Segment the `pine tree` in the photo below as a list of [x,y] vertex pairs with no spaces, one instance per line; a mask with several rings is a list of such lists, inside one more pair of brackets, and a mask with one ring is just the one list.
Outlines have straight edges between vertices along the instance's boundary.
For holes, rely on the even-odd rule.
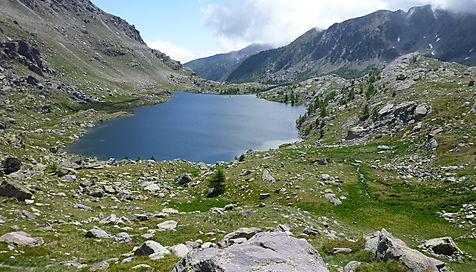
[[222,169],[217,169],[217,170],[212,176],[209,180],[209,186],[211,190],[209,192],[207,196],[208,197],[216,197],[224,193],[225,189],[225,178],[224,173]]

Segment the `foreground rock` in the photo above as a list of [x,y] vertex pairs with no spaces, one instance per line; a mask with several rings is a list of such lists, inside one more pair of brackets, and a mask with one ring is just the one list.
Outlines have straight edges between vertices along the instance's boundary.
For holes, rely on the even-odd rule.
[[285,233],[281,232],[265,232],[257,234],[247,242],[231,246],[225,249],[207,248],[191,252],[175,266],[173,272],[215,271],[230,272],[258,271],[262,272],[267,271],[280,271],[285,272],[298,271],[302,272],[311,271],[315,272],[328,271],[327,267],[318,252],[305,240],[292,237]]
[[12,157],[7,157],[2,163],[3,171],[6,175],[19,171],[21,167],[21,162],[19,159]]
[[24,201],[26,199],[31,199],[33,195],[32,194],[27,188],[20,184],[16,182],[7,180],[4,180],[0,185],[0,196],[11,197],[15,198],[20,201]]
[[180,185],[187,187],[188,185],[192,180],[192,178],[186,173],[184,173],[175,178],[175,182]]
[[19,232],[13,232],[7,233],[0,237],[0,241],[7,243],[11,243],[20,246],[28,246],[33,247],[42,245],[44,242],[42,238],[40,237],[31,237],[31,235],[27,233],[22,231],[17,231]]
[[445,267],[445,263],[440,261],[433,258],[428,257],[424,255],[418,251],[410,248],[401,240],[394,237],[388,232],[384,228],[380,233],[379,240],[377,245],[376,258],[377,261],[387,261],[390,259],[394,259],[406,265],[410,269],[415,272],[439,271]]

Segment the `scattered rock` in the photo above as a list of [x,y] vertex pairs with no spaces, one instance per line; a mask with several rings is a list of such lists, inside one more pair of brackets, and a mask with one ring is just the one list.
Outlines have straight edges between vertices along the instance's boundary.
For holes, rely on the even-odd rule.
[[170,220],[158,224],[157,226],[159,229],[160,230],[175,230],[175,227],[176,229],[178,223],[176,221]]
[[331,253],[335,255],[339,254],[343,254],[344,255],[352,253],[352,249],[348,248],[333,248],[331,252]]
[[7,175],[19,171],[21,167],[21,161],[18,159],[13,157],[9,157],[2,161],[3,172]]
[[43,238],[39,237],[31,237],[31,235],[27,233],[22,231],[17,231],[19,232],[13,232],[7,233],[0,237],[0,241],[7,243],[11,243],[20,246],[26,246],[35,247],[44,244]]
[[234,204],[227,204],[224,208],[225,211],[230,211],[235,209],[235,208]]
[[350,129],[349,130],[346,139],[349,140],[350,140],[363,137],[368,131],[368,129],[364,129],[363,127],[357,126],[358,127],[354,127]]
[[280,271],[321,272],[328,271],[327,267],[316,249],[305,240],[292,237],[285,233],[279,232],[265,232],[256,234],[251,240],[244,243],[231,246],[225,249],[207,248],[198,250],[191,252],[176,265],[173,272],[225,271]]
[[188,173],[184,173],[175,178],[175,182],[180,185],[187,187],[188,185],[192,180]]
[[134,255],[139,256],[149,256],[149,258],[154,259],[158,259],[163,258],[166,254],[171,254],[169,250],[168,250],[159,243],[151,240],[149,240],[145,242],[134,252]]
[[27,188],[20,184],[16,182],[9,180],[4,180],[0,185],[0,196],[11,197],[15,198],[20,201],[24,201],[26,199],[31,199],[33,195],[32,194]]
[[128,243],[132,242],[132,240],[129,234],[125,232],[120,232],[114,236],[115,241],[119,243]]
[[266,168],[263,172],[262,176],[262,180],[265,182],[272,183],[276,182],[275,181],[274,177],[271,175],[267,169]]
[[261,194],[260,195],[260,200],[263,200],[270,197],[272,195],[269,193],[263,193]]
[[93,228],[88,231],[85,235],[85,237],[92,238],[111,238],[111,235],[110,235],[106,232],[100,228],[96,226],[93,227]]
[[394,259],[404,264],[413,271],[418,272],[424,272],[428,270],[433,271],[439,271],[445,267],[445,263],[435,259],[428,257],[417,251],[408,247],[404,242],[394,237],[384,229],[381,230],[379,239],[377,247],[376,256],[376,261],[387,261],[390,259]]

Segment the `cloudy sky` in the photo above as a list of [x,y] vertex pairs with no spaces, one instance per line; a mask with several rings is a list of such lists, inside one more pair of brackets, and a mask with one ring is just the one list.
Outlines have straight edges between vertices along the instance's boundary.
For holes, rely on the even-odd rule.
[[382,9],[396,10],[401,9],[407,11],[410,7],[430,4],[435,8],[449,9],[456,12],[468,12],[476,13],[476,0],[323,0],[146,0],[92,0],[93,3],[107,12],[121,17],[134,24],[150,47],[157,49],[184,63],[190,60],[215,54],[240,49],[252,43],[266,43],[278,46],[287,44],[308,30],[314,27],[325,29],[334,23],[373,12]]

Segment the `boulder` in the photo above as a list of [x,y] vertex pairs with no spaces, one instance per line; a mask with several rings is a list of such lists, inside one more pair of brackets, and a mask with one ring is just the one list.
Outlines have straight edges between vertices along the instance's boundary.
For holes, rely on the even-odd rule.
[[264,232],[256,234],[253,238],[241,244],[233,245],[225,249],[208,248],[200,249],[191,252],[176,265],[172,272],[183,272],[216,271],[229,272],[254,271],[258,272],[273,271],[292,272],[290,271],[311,272],[321,272],[328,271],[327,267],[316,249],[305,240],[292,237],[285,233],[281,232]]
[[396,238],[391,234],[384,229],[380,233],[376,254],[376,261],[387,261],[390,259],[394,259],[402,263],[414,272],[439,271],[445,267],[445,263],[440,261],[433,258],[428,257],[424,255],[420,252],[416,250],[410,248],[401,240]]
[[346,139],[349,140],[355,139],[358,138],[364,137],[368,130],[363,128],[364,127],[356,126],[358,127],[354,127],[350,129],[349,130]]
[[9,157],[2,161],[3,172],[7,175],[19,171],[21,167],[21,161],[18,159],[13,157]]
[[430,107],[424,104],[421,104],[416,107],[414,111],[414,119],[417,121],[426,116],[430,111]]
[[379,118],[380,119],[385,116],[391,113],[393,109],[394,105],[392,104],[388,104],[386,105],[378,112]]
[[451,259],[451,257],[464,255],[463,254],[463,253],[458,247],[451,237],[443,237],[439,238],[436,238],[425,241],[423,243],[420,247],[427,251],[429,253],[438,257],[443,257]]
[[414,102],[405,102],[395,106],[393,113],[396,118],[398,118],[403,121],[408,121],[412,119],[414,112],[417,106],[418,105]]
[[274,177],[271,175],[267,169],[266,168],[263,172],[262,176],[262,180],[265,182],[272,183],[276,182],[275,181]]
[[331,252],[334,255],[340,254],[344,255],[352,253],[352,249],[348,248],[333,248]]
[[188,254],[189,250],[185,244],[180,244],[173,246],[169,249],[173,255],[174,255],[181,258],[185,257]]
[[93,227],[93,228],[88,231],[85,235],[85,237],[92,238],[111,238],[111,236],[106,232],[100,228],[96,226]]
[[230,211],[235,209],[235,208],[234,204],[228,204],[223,208],[225,212],[226,211]]
[[428,138],[421,146],[421,148],[428,151],[431,151],[437,148],[438,147],[438,143],[436,139],[434,138]]
[[44,242],[42,238],[38,237],[31,237],[31,235],[27,233],[22,231],[17,231],[19,232],[13,232],[7,233],[0,237],[0,241],[7,243],[11,243],[20,246],[28,246],[33,247],[42,245]]
[[175,182],[180,185],[182,185],[186,187],[192,180],[188,173],[184,173],[175,178]]
[[363,237],[366,242],[365,241],[365,246],[364,250],[367,251],[369,251],[375,254],[376,253],[379,240],[380,236],[380,231],[376,231],[376,232],[371,233]]
[[15,198],[20,201],[24,201],[26,199],[31,199],[33,195],[32,194],[27,188],[20,184],[16,182],[8,180],[4,180],[0,185],[0,196],[11,197]]
[[145,242],[134,252],[134,255],[139,256],[148,256],[157,259],[163,258],[166,254],[171,254],[169,250],[168,250],[159,243],[151,240],[149,240]]
[[263,200],[270,197],[272,195],[269,193],[263,193],[261,194],[260,195],[260,200]]

